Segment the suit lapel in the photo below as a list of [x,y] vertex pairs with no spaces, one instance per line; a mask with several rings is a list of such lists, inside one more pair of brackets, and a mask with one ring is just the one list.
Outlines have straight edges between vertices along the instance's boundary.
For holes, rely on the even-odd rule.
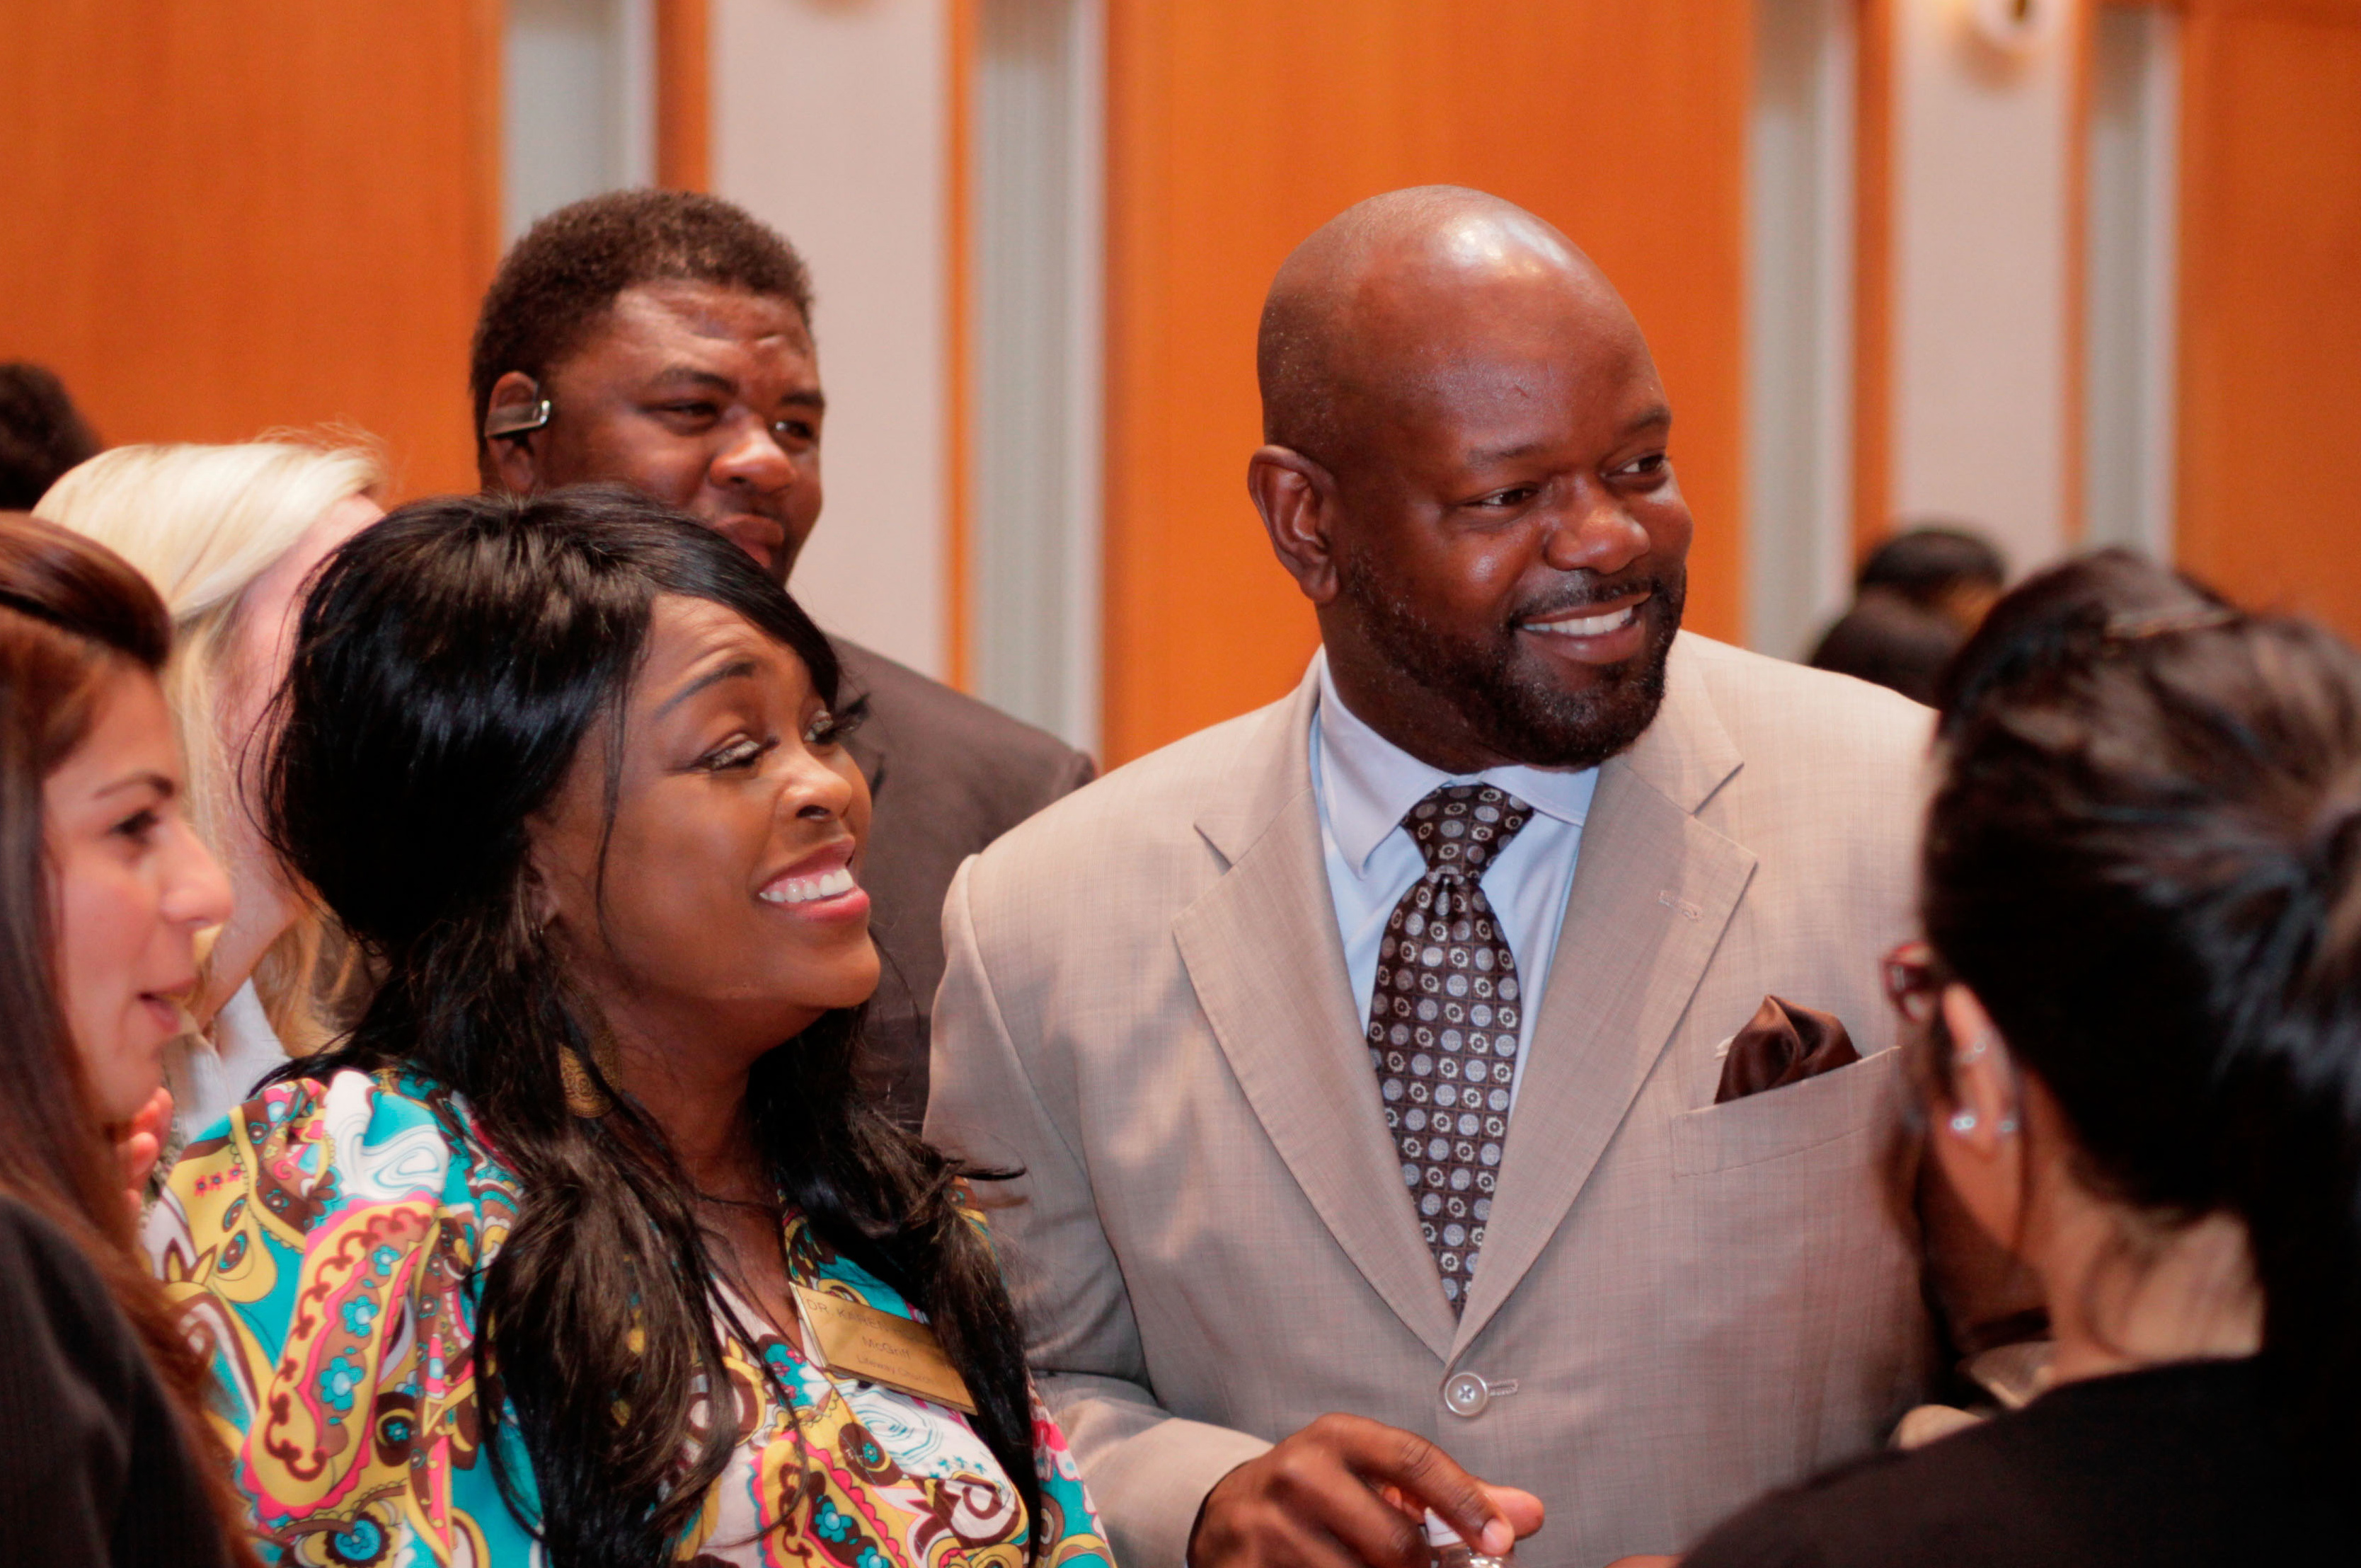
[[1521,1077],[1490,1224],[1452,1354],[1471,1343],[1532,1266],[1577,1197],[1687,1007],[1754,868],[1752,853],[1699,823],[1694,814],[1741,762],[1699,680],[1676,646],[1659,717],[1631,751],[1602,767],[1546,989]]
[[1317,679],[1308,679],[1290,702],[1273,713],[1271,754],[1260,775],[1242,778],[1230,799],[1209,808],[1196,826],[1230,865],[1220,880],[1175,919],[1174,935],[1201,1005],[1240,1085],[1267,1135],[1336,1241],[1406,1326],[1440,1357],[1448,1351],[1454,1326],[1381,1117],[1325,878],[1318,809],[1309,763],[1309,726],[1316,697]]

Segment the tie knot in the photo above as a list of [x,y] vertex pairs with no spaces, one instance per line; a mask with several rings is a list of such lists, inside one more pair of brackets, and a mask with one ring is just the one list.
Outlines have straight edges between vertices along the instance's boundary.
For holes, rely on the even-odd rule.
[[1424,857],[1430,872],[1457,870],[1477,880],[1530,819],[1533,809],[1512,795],[1490,784],[1449,784],[1436,789],[1411,809],[1402,821]]

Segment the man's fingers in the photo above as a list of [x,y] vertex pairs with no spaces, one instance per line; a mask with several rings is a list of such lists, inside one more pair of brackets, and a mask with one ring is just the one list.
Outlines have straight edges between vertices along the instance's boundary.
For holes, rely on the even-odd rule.
[[1486,1486],[1436,1445],[1415,1434],[1369,1422],[1367,1431],[1353,1433],[1358,1454],[1347,1463],[1368,1482],[1392,1486],[1414,1502],[1436,1513],[1466,1541],[1495,1556],[1510,1551],[1518,1533],[1492,1503]]
[[1426,1568],[1430,1555],[1422,1530],[1423,1508],[1404,1508],[1389,1503],[1356,1475],[1340,1466],[1334,1471],[1334,1486],[1323,1489],[1317,1507],[1307,1510],[1353,1563],[1374,1568]]
[[1508,1522],[1519,1540],[1536,1533],[1544,1522],[1545,1511],[1540,1497],[1518,1488],[1482,1483],[1484,1489],[1496,1512]]
[[1187,1558],[1192,1568],[1425,1568],[1431,1558],[1422,1526],[1430,1512],[1450,1525],[1468,1544],[1494,1556],[1508,1553],[1518,1538],[1540,1529],[1543,1512],[1539,1499],[1516,1488],[1489,1486],[1471,1475],[1440,1447],[1419,1435],[1362,1418],[1331,1413],[1230,1473],[1208,1495],[1192,1532]]

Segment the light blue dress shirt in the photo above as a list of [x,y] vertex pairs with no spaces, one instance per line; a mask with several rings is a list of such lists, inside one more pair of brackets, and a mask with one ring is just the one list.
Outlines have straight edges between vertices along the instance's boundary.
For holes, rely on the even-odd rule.
[[1510,793],[1534,809],[1530,821],[1481,876],[1481,886],[1514,956],[1523,995],[1515,1086],[1520,1088],[1576,866],[1584,825],[1596,786],[1597,770],[1549,770],[1520,765],[1495,768],[1472,775],[1445,774],[1389,742],[1347,708],[1334,689],[1323,652],[1316,655],[1320,693],[1311,729],[1311,767],[1321,818],[1323,858],[1358,1019],[1366,1026],[1384,928],[1402,895],[1425,873],[1427,863],[1401,820],[1419,801],[1445,784],[1489,784]]

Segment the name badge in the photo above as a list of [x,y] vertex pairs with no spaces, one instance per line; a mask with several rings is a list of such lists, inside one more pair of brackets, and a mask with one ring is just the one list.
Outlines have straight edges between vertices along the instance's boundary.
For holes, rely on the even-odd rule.
[[830,1373],[872,1382],[973,1414],[977,1409],[966,1384],[942,1350],[930,1327],[844,1298],[796,1284],[794,1288],[807,1353]]

